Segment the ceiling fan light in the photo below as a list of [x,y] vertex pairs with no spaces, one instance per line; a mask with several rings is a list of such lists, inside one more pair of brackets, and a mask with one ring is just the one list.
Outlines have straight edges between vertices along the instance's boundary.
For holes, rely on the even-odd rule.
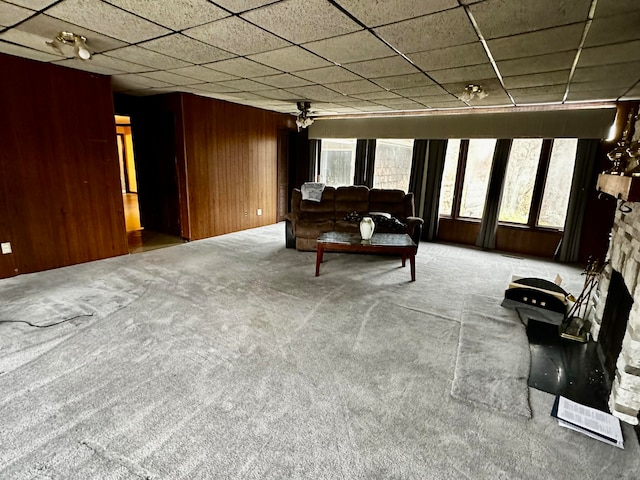
[[74,49],[76,56],[83,60],[87,60],[91,58],[91,53],[88,49],[86,43],[86,38],[82,36],[76,36],[74,40]]

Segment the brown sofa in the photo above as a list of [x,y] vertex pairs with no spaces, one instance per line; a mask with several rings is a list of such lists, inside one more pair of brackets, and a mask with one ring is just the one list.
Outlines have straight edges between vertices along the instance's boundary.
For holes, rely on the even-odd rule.
[[291,212],[286,215],[286,227],[287,247],[307,251],[316,249],[316,239],[322,233],[332,231],[359,233],[359,222],[348,219],[355,213],[365,216],[372,212],[384,212],[406,225],[406,230],[403,226],[391,225],[386,222],[376,223],[376,232],[404,232],[409,234],[418,245],[423,219],[414,216],[414,199],[412,193],[405,194],[402,190],[378,189],[370,189],[365,186],[348,186],[335,188],[327,186],[324,190],[320,202],[303,200],[300,189],[293,189],[291,204]]

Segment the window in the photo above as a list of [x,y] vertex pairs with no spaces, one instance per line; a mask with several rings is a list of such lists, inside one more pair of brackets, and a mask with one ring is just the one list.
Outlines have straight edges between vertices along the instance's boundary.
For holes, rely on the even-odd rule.
[[439,205],[440,215],[451,216],[453,209],[453,200],[456,183],[456,177],[461,144],[461,140],[457,139],[450,139],[447,143],[447,148],[445,158]]
[[321,139],[321,146],[320,169],[320,180],[326,184],[335,187],[339,186],[352,185],[354,177],[355,167],[356,139]]
[[373,183],[373,188],[395,189],[399,189],[407,192],[410,178],[414,139],[377,139],[376,144]]
[[[578,143],[578,139],[520,139],[512,139],[503,185],[498,217],[500,222],[525,225],[531,228],[537,227],[559,229],[563,228],[567,211]],[[496,139],[481,139],[461,140],[453,139],[447,143],[440,199],[440,215],[458,218],[462,217],[480,219],[483,215],[496,143]]]
[[459,212],[459,216],[481,219],[483,213],[486,196],[496,142],[496,139],[474,139],[469,141],[468,151],[466,160],[464,180]]
[[571,187],[571,181],[576,159],[577,147],[577,139],[557,139],[553,141],[550,160],[537,224],[546,227],[563,228],[567,211]]
[[540,156],[543,143],[543,139],[514,139],[511,146],[504,183],[501,203],[499,213],[499,221],[506,222],[524,224],[528,223]]

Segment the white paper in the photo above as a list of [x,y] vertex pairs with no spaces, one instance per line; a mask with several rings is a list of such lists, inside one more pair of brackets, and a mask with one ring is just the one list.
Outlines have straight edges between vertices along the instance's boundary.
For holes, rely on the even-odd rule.
[[616,446],[623,448],[623,438],[619,419],[608,413],[576,403],[561,396],[559,399],[557,416],[559,420],[563,420],[572,425],[568,428],[579,431],[595,438],[605,440],[597,435],[589,435],[590,431],[602,435],[612,440]]
[[579,428],[571,424],[559,419],[558,422],[561,427],[567,428],[576,431],[603,442],[617,447],[623,449],[624,449],[622,441],[618,442],[613,442],[608,440],[585,429]]

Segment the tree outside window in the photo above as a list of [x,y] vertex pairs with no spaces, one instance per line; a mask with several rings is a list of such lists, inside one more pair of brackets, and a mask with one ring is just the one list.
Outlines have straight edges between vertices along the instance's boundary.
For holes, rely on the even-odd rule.
[[320,181],[333,187],[352,185],[353,183],[355,169],[356,139],[321,139],[321,145],[320,168]]
[[412,139],[377,139],[376,144],[373,183],[373,188],[390,189],[399,189],[407,192],[409,186],[414,140]]

